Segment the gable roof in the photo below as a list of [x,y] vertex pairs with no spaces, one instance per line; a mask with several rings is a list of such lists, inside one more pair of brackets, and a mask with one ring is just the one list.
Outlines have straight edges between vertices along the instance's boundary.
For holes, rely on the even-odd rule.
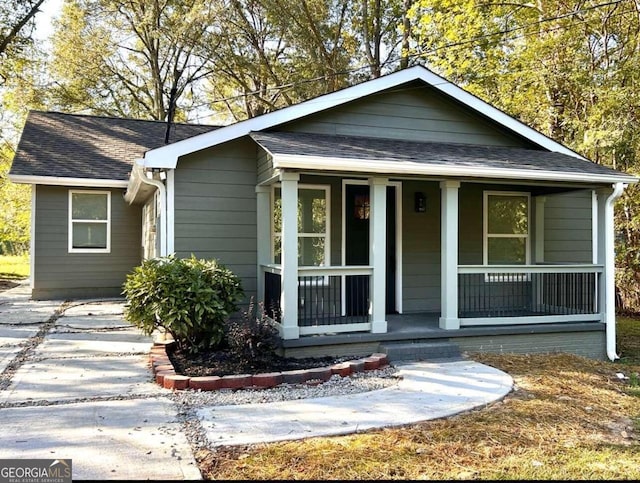
[[254,131],[263,131],[304,117],[328,109],[389,89],[415,81],[421,81],[444,95],[469,108],[519,136],[545,149],[584,159],[581,155],[510,116],[422,66],[414,66],[350,87],[263,115],[223,127],[215,131],[202,134],[168,145],[149,150],[141,162],[147,168],[176,168],[178,157],[245,136]]
[[[9,175],[12,180],[18,182],[40,182],[46,184],[72,184],[75,179],[87,180],[91,179],[104,186],[126,186],[131,170],[132,163],[146,151],[164,145],[166,122],[83,115],[78,115],[55,112],[30,111],[27,118]],[[217,126],[190,124],[173,124],[170,134],[170,143],[213,130]]]
[[373,173],[398,174],[416,174],[440,176],[444,175],[461,177],[535,179],[541,180],[608,183],[637,181],[633,176],[589,161],[562,153],[523,148],[409,141],[375,138],[292,132],[257,132],[249,135],[273,157],[273,168],[315,169],[359,171]]

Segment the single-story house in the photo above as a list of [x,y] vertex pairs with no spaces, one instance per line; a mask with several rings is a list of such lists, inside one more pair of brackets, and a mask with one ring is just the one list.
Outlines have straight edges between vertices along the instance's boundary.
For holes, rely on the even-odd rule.
[[286,355],[371,353],[384,344],[410,345],[415,350],[444,343],[465,350],[524,352],[566,351],[593,357],[615,359],[614,246],[613,204],[627,185],[638,178],[594,163],[419,65],[226,127],[173,124],[169,143],[165,143],[165,123],[45,112],[30,112],[9,174],[12,182],[32,184],[32,289],[34,298],[70,298],[120,295],[125,275],[144,258],[173,254],[217,259],[240,276],[247,296],[257,298],[279,328]]

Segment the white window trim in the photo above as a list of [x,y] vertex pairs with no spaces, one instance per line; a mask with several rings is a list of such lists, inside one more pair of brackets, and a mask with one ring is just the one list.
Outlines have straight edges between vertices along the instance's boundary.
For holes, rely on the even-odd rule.
[[[530,265],[531,259],[531,192],[504,191],[483,191],[483,265],[491,266],[488,262],[488,243],[489,237],[496,238],[525,238],[525,265]],[[513,234],[496,234],[490,235],[488,231],[488,200],[489,196],[518,196],[527,198],[527,235]],[[510,276],[505,279],[505,277],[496,277],[486,272],[485,277],[485,281],[514,281],[529,280],[528,274]]]
[[[331,252],[330,248],[331,232],[331,219],[330,215],[331,211],[331,185],[308,184],[298,183],[298,191],[306,189],[313,190],[325,190],[326,220],[326,228],[324,233],[315,233],[297,232],[297,238],[312,237],[318,237],[323,236],[325,239],[325,253],[323,266],[327,267],[330,266],[330,256]],[[271,194],[270,211],[271,215],[270,260],[275,263],[275,236],[283,237],[281,232],[276,233],[274,224],[275,189],[281,188],[281,183],[276,183],[272,185]],[[323,276],[323,285],[328,285],[329,281],[328,276]],[[299,265],[299,268],[307,268],[308,266]],[[303,286],[312,282],[302,282]]]
[[[68,201],[68,253],[89,253],[93,254],[102,253],[111,253],[111,191],[85,190],[69,190]],[[107,220],[74,220],[72,217],[73,194],[100,194],[107,195]],[[105,223],[107,225],[106,242],[106,248],[73,248],[73,223]]]

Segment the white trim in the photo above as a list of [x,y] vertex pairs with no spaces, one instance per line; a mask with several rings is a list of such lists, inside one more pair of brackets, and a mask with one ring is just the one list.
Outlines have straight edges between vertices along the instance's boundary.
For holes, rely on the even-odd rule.
[[584,159],[578,154],[476,97],[422,66],[416,66],[381,77],[260,116],[217,129],[165,146],[147,151],[144,158],[146,167],[175,168],[179,157],[183,155],[217,145],[246,135],[253,131],[260,131],[347,103],[351,101],[417,80],[421,80],[438,91],[454,99],[535,144],[549,150]]
[[458,305],[458,286],[459,236],[459,198],[460,182],[453,180],[445,180],[440,182],[441,211],[440,216],[440,224],[441,228],[440,241],[441,279],[440,288],[441,294],[441,315],[439,319],[439,327],[446,330],[454,330],[460,328]]
[[[452,165],[437,165],[411,161],[402,161],[383,159],[370,160],[303,155],[273,154],[274,169],[312,169],[357,172],[372,174],[402,175],[407,174],[430,176],[469,177],[470,171],[469,166]],[[473,167],[473,176],[477,178],[496,178],[534,180],[565,181],[592,183],[637,182],[637,178],[621,173],[617,175],[608,175],[554,171],[494,168],[490,167]]]
[[591,190],[592,198],[592,263],[598,263],[598,209],[597,190]]
[[497,317],[475,318],[460,318],[460,327],[476,326],[528,324],[553,323],[565,323],[591,321],[602,321],[602,314],[574,314],[572,315],[529,316],[525,317]]
[[[396,258],[396,270],[395,275],[396,281],[395,285],[396,289],[396,304],[395,308],[399,315],[403,313],[402,261],[403,257],[402,242],[402,205],[403,201],[402,194],[402,182],[398,181],[389,181],[386,186],[392,186],[396,188]],[[346,266],[346,185],[369,185],[368,181],[363,179],[348,179],[342,178],[341,203],[341,265]],[[346,282],[344,276],[341,285],[341,298],[342,302],[341,315],[346,316]]]
[[175,169],[171,169],[167,171],[166,185],[167,207],[166,220],[167,228],[166,232],[167,238],[167,254],[173,254],[175,249],[175,174]]
[[[490,267],[493,266],[488,263],[488,241],[489,237],[494,238],[525,238],[525,265],[530,265],[531,257],[531,214],[531,192],[501,191],[491,191],[487,190],[483,192],[483,264]],[[488,196],[502,196],[527,197],[527,234],[489,234],[488,229]],[[489,277],[488,281],[492,281]]]
[[300,335],[316,335],[328,333],[337,333],[363,331],[370,331],[372,326],[371,322],[366,322],[362,323],[341,324],[308,326],[300,326]]
[[35,184],[31,186],[31,209],[30,224],[31,222],[30,231],[30,288],[33,290],[35,287],[35,252],[36,230],[36,195],[37,187]]
[[534,228],[535,238],[535,263],[544,263],[545,229],[545,208],[546,196],[535,196],[535,224]]
[[[71,190],[68,191],[68,253],[76,253],[101,254],[110,253],[111,245],[111,191],[85,190]],[[73,219],[73,194],[82,194],[107,195],[107,216],[106,220],[78,219]],[[73,245],[73,225],[79,223],[104,223],[106,226],[106,248],[75,248]]]
[[127,188],[129,181],[86,178],[56,177],[50,176],[16,175],[11,173],[8,178],[14,183],[30,184],[51,185],[94,188],[92,187],[103,188]]
[[[324,266],[330,266],[331,247],[331,185],[327,184],[298,183],[298,194],[302,190],[324,190],[325,194],[325,200],[326,210],[325,217],[326,219],[325,232],[321,233],[303,232],[298,232],[298,238],[303,238],[324,237],[325,249]],[[271,201],[270,206],[271,230],[271,251],[270,262],[275,263],[274,257],[275,253],[275,237],[279,235],[282,240],[282,232],[276,233],[274,225],[274,216],[275,188],[281,188],[281,183],[276,183],[271,186]],[[328,279],[325,278],[325,283],[328,283]]]

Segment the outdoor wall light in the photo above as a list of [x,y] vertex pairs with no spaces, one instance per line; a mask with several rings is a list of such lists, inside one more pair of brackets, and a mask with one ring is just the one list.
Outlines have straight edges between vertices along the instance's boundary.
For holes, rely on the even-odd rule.
[[415,212],[426,212],[426,195],[422,192],[415,192]]

